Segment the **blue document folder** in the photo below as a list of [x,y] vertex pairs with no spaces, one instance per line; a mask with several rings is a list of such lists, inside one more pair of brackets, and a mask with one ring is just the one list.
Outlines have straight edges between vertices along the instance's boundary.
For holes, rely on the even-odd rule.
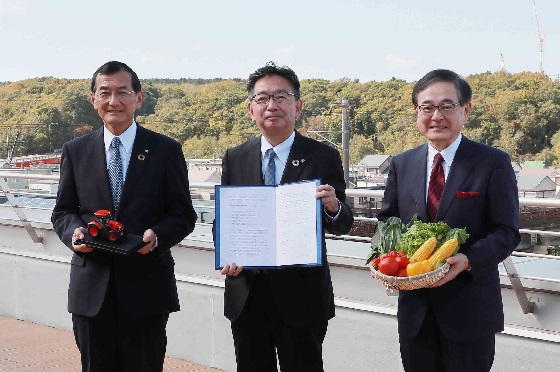
[[299,266],[322,266],[322,213],[321,200],[315,198],[316,189],[320,183],[319,179],[279,185],[245,186],[216,186],[215,191],[216,220],[215,225],[215,268],[219,269],[233,262],[245,268],[277,268]]

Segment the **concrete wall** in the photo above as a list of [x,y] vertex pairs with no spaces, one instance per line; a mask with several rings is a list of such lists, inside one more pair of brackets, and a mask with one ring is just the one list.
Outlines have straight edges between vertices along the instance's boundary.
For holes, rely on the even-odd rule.
[[[396,298],[385,294],[384,289],[371,278],[368,271],[333,266],[333,280],[337,301],[336,316],[330,323],[324,345],[325,372],[402,371],[396,329]],[[40,231],[44,237],[44,244],[33,244],[23,228],[0,224],[0,314],[11,317],[67,330],[71,330],[71,319],[66,310],[70,251],[60,243],[53,231],[46,228]],[[168,355],[229,371],[235,371],[235,359],[229,322],[223,315],[223,279],[212,267],[212,251],[180,247],[174,247],[173,252],[175,258],[181,311],[171,315],[168,326]],[[557,371],[560,364],[559,341],[545,341],[511,335],[499,335],[497,345],[497,355],[493,371]],[[511,334],[515,333],[512,324],[528,324],[523,330],[543,328],[559,337],[558,322],[559,295],[538,294],[539,304],[542,314],[538,319],[530,319],[520,311],[514,296],[505,289],[504,299]]]

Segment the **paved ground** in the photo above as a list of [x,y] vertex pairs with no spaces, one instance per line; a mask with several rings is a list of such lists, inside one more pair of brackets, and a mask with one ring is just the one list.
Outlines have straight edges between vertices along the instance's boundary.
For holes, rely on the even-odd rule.
[[[70,332],[32,323],[21,321],[6,317],[0,316],[0,371],[21,371],[34,372],[38,371],[77,372],[81,370],[79,355],[72,332]],[[184,372],[219,372],[220,370],[200,365],[181,359],[166,357],[163,371]]]

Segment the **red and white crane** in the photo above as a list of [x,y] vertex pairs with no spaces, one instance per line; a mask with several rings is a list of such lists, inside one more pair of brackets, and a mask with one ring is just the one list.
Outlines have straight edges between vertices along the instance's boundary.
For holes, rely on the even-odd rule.
[[544,38],[541,33],[539,24],[538,20],[536,4],[535,0],[533,0],[533,7],[535,20],[537,28],[538,41],[539,45],[539,59],[538,57],[539,65],[539,71],[540,73],[544,73],[543,66],[543,50]]

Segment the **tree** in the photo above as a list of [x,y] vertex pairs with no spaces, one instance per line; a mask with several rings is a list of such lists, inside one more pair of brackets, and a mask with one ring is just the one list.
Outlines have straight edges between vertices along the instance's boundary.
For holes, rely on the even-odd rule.
[[349,152],[350,159],[349,160],[351,164],[356,164],[366,156],[372,154],[376,154],[376,151],[374,147],[373,140],[362,135],[357,134],[352,137],[350,141]]

